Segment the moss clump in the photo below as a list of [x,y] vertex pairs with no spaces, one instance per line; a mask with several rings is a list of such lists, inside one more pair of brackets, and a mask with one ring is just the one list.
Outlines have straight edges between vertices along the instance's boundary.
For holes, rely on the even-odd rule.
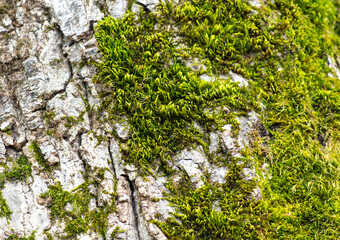
[[[96,29],[96,36],[104,61],[98,65],[99,72],[94,81],[110,87],[102,95],[103,101],[102,108],[109,112],[109,121],[120,115],[128,116],[132,135],[125,153],[126,161],[137,165],[146,171],[151,164],[166,172],[172,172],[166,164],[176,152],[191,144],[202,145],[207,151],[208,133],[226,123],[233,122],[233,117],[216,109],[225,105],[241,113],[257,107],[261,101],[266,107],[261,116],[263,124],[270,133],[270,138],[264,139],[258,137],[251,148],[244,152],[245,158],[252,161],[259,169],[264,163],[270,164],[272,178],[258,183],[262,191],[262,199],[256,203],[246,200],[254,184],[245,182],[240,178],[240,169],[227,158],[214,158],[210,155],[210,160],[229,164],[231,177],[225,185],[214,185],[209,183],[209,176],[205,177],[206,185],[198,190],[193,189],[189,179],[183,179],[182,185],[168,186],[170,193],[167,198],[178,210],[166,223],[157,223],[165,234],[172,239],[339,239],[340,213],[340,152],[337,146],[340,141],[340,82],[326,59],[338,56],[339,38],[335,25],[339,18],[332,2],[325,0],[275,0],[255,10],[242,0],[193,0],[174,4],[168,1],[160,4],[157,13],[126,14],[120,21],[108,17],[99,23]],[[228,81],[203,82],[198,76],[203,73],[218,76],[231,70],[251,80],[249,90],[239,88]],[[200,59],[208,68],[194,72],[186,66],[186,60],[195,57]],[[193,121],[200,123],[204,128],[202,133],[194,128]],[[216,212],[212,206],[217,200],[222,211]],[[204,109],[212,109],[212,115]]]
[[[247,96],[249,91],[240,88],[235,84],[228,81],[217,80],[213,82],[208,82],[199,78],[199,74],[190,70],[182,59],[182,52],[178,50],[172,40],[174,32],[156,30],[155,26],[159,23],[159,19],[153,14],[146,15],[142,12],[139,17],[139,21],[135,21],[135,15],[127,14],[123,19],[119,20],[109,17],[99,23],[96,29],[96,37],[103,55],[103,60],[98,66],[100,70],[94,82],[108,85],[110,90],[102,95],[104,100],[101,108],[108,111],[110,120],[114,120],[118,117],[127,115],[132,137],[127,143],[129,149],[125,154],[127,162],[133,163],[140,167],[142,173],[148,172],[151,165],[155,165],[165,172],[171,171],[168,167],[168,161],[172,161],[169,157],[189,144],[196,143],[207,148],[207,144],[203,141],[204,137],[200,131],[194,127],[193,121],[197,122],[203,126],[205,130],[214,130],[229,122],[230,116],[219,110],[224,105],[241,112],[249,110]],[[206,110],[211,108],[211,112]]]
[[10,219],[10,217],[12,213],[13,212],[9,209],[6,199],[3,198],[2,192],[0,192],[0,215],[1,219],[3,217],[7,217],[5,218]]
[[54,136],[56,131],[53,122],[54,119],[56,114],[55,113],[54,111],[50,112],[44,112],[43,116],[47,126],[46,134],[52,136]]
[[12,135],[12,131],[11,127],[7,127],[9,128],[2,129],[0,130],[1,132],[5,132],[7,135],[11,136]]
[[44,168],[42,169],[48,172],[51,172],[51,166],[50,166],[42,153],[40,148],[37,142],[38,141],[34,141],[30,146],[30,148],[34,155],[35,160]]
[[120,229],[120,227],[115,227],[115,228],[111,234],[111,238],[114,239],[115,239],[116,234],[122,233],[126,231]]
[[8,168],[4,171],[4,175],[7,180],[16,180],[23,181],[27,180],[28,177],[32,176],[32,164],[28,159],[26,156],[20,156],[16,161],[13,166],[12,168],[8,169]]
[[63,125],[66,127],[71,127],[81,122],[84,122],[84,115],[86,112],[84,111],[82,112],[81,112],[79,116],[77,118],[73,116],[66,116],[61,118],[62,120],[66,120],[65,124]]
[[169,239],[237,239],[236,235],[241,239],[257,239],[260,233],[259,230],[264,228],[266,223],[261,222],[260,219],[264,217],[267,213],[261,212],[262,208],[261,203],[249,200],[249,196],[256,185],[255,181],[245,183],[240,174],[240,171],[244,165],[236,164],[236,162],[230,165],[231,168],[227,175],[225,184],[213,184],[209,182],[209,176],[204,177],[205,185],[198,189],[193,188],[189,179],[185,178],[178,184],[171,181],[166,186],[171,192],[165,196],[175,208],[176,206],[176,212],[172,213],[173,218],[168,219],[167,222],[153,221],[163,232]]
[[56,115],[57,114],[53,111],[51,112],[44,112],[44,118],[47,126],[50,127],[51,124]]

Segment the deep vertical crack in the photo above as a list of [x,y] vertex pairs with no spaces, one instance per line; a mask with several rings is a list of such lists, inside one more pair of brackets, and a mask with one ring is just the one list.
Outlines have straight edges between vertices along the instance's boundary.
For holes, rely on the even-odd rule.
[[114,161],[111,150],[111,138],[109,138],[108,143],[108,150],[111,162],[112,168],[114,175],[115,179],[117,179],[117,173],[114,163]]
[[[91,130],[93,127],[93,114],[91,110],[91,107],[89,101],[89,88],[88,84],[84,79],[84,78],[79,79],[82,86],[81,86],[84,91],[84,98],[82,98],[85,106],[86,111],[88,115],[89,122],[90,128]],[[110,144],[110,141],[109,142]]]
[[131,192],[130,197],[131,204],[133,212],[136,229],[137,232],[138,240],[142,240],[140,234],[140,225],[138,215],[137,204],[139,204],[138,199],[136,195],[136,191],[133,183],[129,178],[127,175],[121,175],[124,176],[127,181],[129,182],[130,192]]

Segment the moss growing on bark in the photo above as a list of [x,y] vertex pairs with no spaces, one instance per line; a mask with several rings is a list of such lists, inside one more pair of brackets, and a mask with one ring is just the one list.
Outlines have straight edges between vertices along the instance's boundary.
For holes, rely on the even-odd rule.
[[[5,183],[9,181],[26,181],[28,177],[32,176],[32,168],[31,170],[32,165],[26,156],[21,156],[16,160],[10,159],[6,160],[14,165],[10,168],[5,164],[2,165],[4,168],[3,172],[0,175],[0,190],[2,190],[5,186]],[[7,217],[9,220],[12,212],[8,207],[7,202],[3,197],[2,192],[0,191],[0,217]]]
[[[121,115],[127,116],[131,129],[131,137],[124,152],[126,161],[140,167],[145,175],[153,165],[165,173],[172,173],[168,163],[176,153],[191,144],[202,145],[207,153],[208,133],[234,120],[231,116],[217,110],[223,106],[229,106],[232,110],[243,113],[253,109],[260,111],[259,104],[263,103],[266,108],[261,113],[262,122],[270,134],[269,138],[258,137],[244,153],[244,163],[247,159],[259,169],[265,163],[269,164],[272,178],[263,179],[255,184],[262,189],[262,200],[255,202],[247,198],[254,186],[254,182],[245,182],[240,176],[240,167],[228,157],[218,159],[228,165],[230,169],[224,185],[209,183],[209,176],[205,176],[205,186],[194,190],[188,178],[182,179],[181,185],[168,184],[170,194],[165,196],[177,210],[167,222],[156,222],[168,239],[338,239],[340,230],[340,152],[338,146],[340,142],[340,80],[329,64],[333,58],[337,66],[339,39],[334,25],[339,21],[333,2],[325,0],[279,0],[269,2],[258,9],[241,0],[193,0],[175,4],[169,1],[161,2],[156,13],[142,12],[135,14],[128,12],[121,21],[108,17],[97,24],[96,37],[103,56],[95,82],[106,85],[110,88],[102,93],[102,108],[108,111],[110,121]],[[250,89],[241,88],[227,80],[217,79],[231,70],[250,80]],[[194,71],[187,66],[186,62],[196,56],[207,68]],[[215,77],[216,81],[204,82],[199,76],[204,73]],[[203,127],[203,133],[194,128],[193,121],[199,122]],[[221,208],[217,211],[214,204]]]
[[30,148],[34,155],[35,160],[40,164],[44,171],[51,172],[51,167],[48,163],[43,154],[37,142],[38,141],[35,141],[31,143]]
[[[84,183],[80,185],[76,188],[70,191],[65,191],[60,184],[50,186],[48,191],[40,196],[43,197],[47,197],[51,198],[51,206],[49,207],[51,211],[51,221],[58,223],[64,223],[63,234],[54,237],[61,239],[75,239],[79,234],[86,233],[90,230],[97,233],[105,239],[106,237],[106,231],[108,224],[108,215],[116,211],[115,206],[116,195],[112,193],[111,202],[104,202],[101,206],[97,206],[93,209],[91,209],[91,201],[97,203],[98,199],[98,193],[91,191],[90,188],[98,188],[99,183],[103,180],[105,169],[98,169],[95,171],[91,172],[92,180],[87,179]],[[47,235],[52,239],[52,235],[47,233]]]
[[13,212],[9,209],[6,199],[3,198],[2,192],[0,192],[0,217],[7,217],[5,218],[10,219],[10,217],[12,213]]
[[99,46],[104,56],[99,66],[100,71],[95,78],[96,83],[106,84],[111,90],[102,94],[104,100],[101,108],[109,111],[109,120],[115,120],[120,116],[129,116],[128,121],[131,127],[131,139],[127,141],[129,149],[125,154],[127,161],[136,165],[141,168],[141,172],[147,173],[151,165],[157,166],[165,173],[173,171],[168,167],[172,155],[190,144],[196,143],[207,149],[207,145],[201,132],[193,125],[194,120],[203,126],[206,131],[218,129],[227,123],[233,123],[230,116],[221,111],[222,106],[227,106],[242,113],[250,110],[249,91],[241,88],[234,83],[217,79],[211,83],[200,79],[199,73],[191,71],[183,59],[183,54],[172,40],[174,32],[155,28],[160,20],[157,15],[151,14],[147,15],[141,11],[139,21],[135,21],[135,16],[130,13],[120,20],[109,17],[98,24],[96,35]]
[[35,231],[33,231],[31,235],[26,237],[19,237],[18,235],[14,234],[12,234],[5,239],[8,240],[35,240]]

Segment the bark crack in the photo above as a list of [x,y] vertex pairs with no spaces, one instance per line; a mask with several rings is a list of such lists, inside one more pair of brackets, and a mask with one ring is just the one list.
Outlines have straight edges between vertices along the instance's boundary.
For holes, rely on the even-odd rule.
[[72,78],[73,78],[74,74],[73,68],[71,63],[68,57],[68,54],[64,52],[64,47],[66,44],[66,37],[62,31],[59,25],[57,24],[55,28],[55,29],[60,37],[61,41],[61,43],[59,45],[60,50],[62,54],[66,61],[67,66],[70,72],[70,74],[69,78],[64,87],[64,91],[66,91],[67,86]]
[[115,166],[114,161],[111,150],[111,138],[109,138],[108,143],[108,149],[111,162],[112,168],[114,175],[114,176],[117,180],[117,172]]
[[138,240],[143,240],[141,239],[140,228],[140,224],[138,216],[138,210],[137,205],[139,204],[138,199],[136,195],[136,192],[133,181],[131,181],[127,175],[123,175],[128,182],[129,184],[131,194],[130,196],[132,211],[133,209],[134,220],[136,228]]

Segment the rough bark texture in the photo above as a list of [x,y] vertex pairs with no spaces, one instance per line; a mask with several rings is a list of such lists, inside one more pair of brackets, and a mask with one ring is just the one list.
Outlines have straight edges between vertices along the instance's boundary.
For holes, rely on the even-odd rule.
[[[100,209],[112,204],[114,210],[108,214],[106,233],[100,234],[90,228],[73,239],[111,239],[113,232],[119,229],[125,231],[116,233],[114,239],[167,239],[157,226],[150,222],[155,219],[165,221],[174,210],[162,196],[167,190],[165,186],[166,178],[159,176],[140,177],[135,166],[125,164],[121,158],[119,138],[124,139],[129,137],[128,127],[123,124],[110,125],[99,121],[89,106],[96,106],[100,103],[95,86],[91,81],[97,69],[87,61],[97,61],[100,57],[94,36],[94,25],[107,14],[120,19],[128,7],[128,1],[122,0],[113,1],[97,0],[0,0],[4,7],[0,19],[0,170],[4,173],[14,167],[19,156],[26,156],[32,165],[32,172],[24,179],[4,177],[2,190],[3,201],[2,206],[7,206],[12,213],[0,217],[0,238],[5,239],[12,234],[20,237],[29,236],[35,231],[35,239],[45,239],[49,236],[60,239],[66,236],[64,219],[55,219],[51,214],[51,199],[43,195],[52,186],[59,184],[63,190],[70,192],[85,183],[91,195],[89,210]],[[174,167],[187,174],[191,180],[198,188],[203,185],[201,177],[207,169],[213,182],[224,183],[228,169],[209,163],[200,147],[181,151],[174,160]],[[246,116],[238,118],[241,127],[237,137],[233,136],[231,125],[226,125],[223,132],[210,132],[210,151],[215,151],[221,147],[235,157],[240,157],[240,149],[248,143],[247,136],[260,120],[255,112],[251,112]],[[244,180],[249,180],[256,177],[255,170],[250,167],[243,169]],[[231,72],[230,77],[243,85],[247,86],[247,80]],[[261,199],[260,189],[253,190],[253,198]],[[71,211],[75,207],[70,204],[67,208]],[[135,3],[131,9],[139,9]]]

